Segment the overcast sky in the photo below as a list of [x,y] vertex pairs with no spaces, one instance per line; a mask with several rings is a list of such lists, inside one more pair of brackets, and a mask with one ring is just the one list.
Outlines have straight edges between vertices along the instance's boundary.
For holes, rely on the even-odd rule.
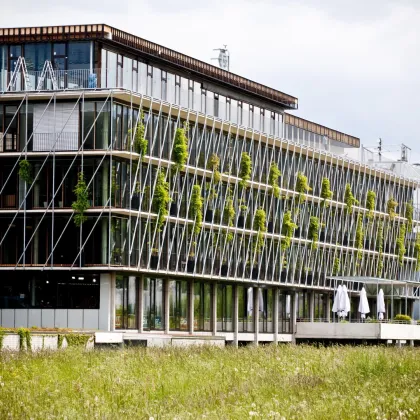
[[405,143],[420,152],[419,112],[420,108],[420,0],[206,0],[105,0],[99,1],[77,0],[20,0],[15,2],[1,1],[0,27],[11,27],[90,23],[105,23],[208,62],[218,54],[211,49],[227,44],[231,54],[231,71],[295,96],[299,98],[299,116],[359,137],[364,145],[374,145],[381,136],[385,145]]

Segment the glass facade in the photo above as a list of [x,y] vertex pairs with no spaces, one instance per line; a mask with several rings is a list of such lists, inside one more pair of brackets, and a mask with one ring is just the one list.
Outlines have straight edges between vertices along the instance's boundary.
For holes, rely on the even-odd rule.
[[164,291],[162,279],[144,278],[143,283],[143,328],[146,330],[164,330],[164,302],[163,295]]
[[169,329],[172,330],[188,331],[189,328],[188,323],[188,308],[189,304],[188,281],[181,281],[169,280]]
[[118,275],[116,278],[115,301],[115,329],[138,329],[138,279],[133,276],[124,276]]

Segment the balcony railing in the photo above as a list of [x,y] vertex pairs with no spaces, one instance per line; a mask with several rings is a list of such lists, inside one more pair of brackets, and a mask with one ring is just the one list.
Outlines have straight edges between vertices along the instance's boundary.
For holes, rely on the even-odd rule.
[[[56,89],[60,90],[69,89],[94,89],[100,86],[100,69],[79,69],[75,70],[57,70],[53,72],[54,78],[48,72],[42,76],[42,71],[27,71],[29,85],[27,86],[22,72],[19,72],[15,86],[10,86],[8,91],[23,91],[28,90],[32,91],[39,90],[49,90]],[[13,72],[0,71],[0,85],[2,91],[6,91]]]

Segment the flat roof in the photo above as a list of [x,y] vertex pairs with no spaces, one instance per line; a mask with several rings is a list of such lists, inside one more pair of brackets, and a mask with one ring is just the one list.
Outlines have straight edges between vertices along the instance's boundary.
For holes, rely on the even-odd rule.
[[28,42],[41,42],[75,40],[100,40],[135,50],[185,69],[191,72],[214,79],[220,83],[225,84],[270,101],[288,109],[298,109],[298,102],[297,98],[209,64],[136,36],[104,24],[88,24],[84,25],[73,25],[17,28],[0,28],[0,44],[12,44]]

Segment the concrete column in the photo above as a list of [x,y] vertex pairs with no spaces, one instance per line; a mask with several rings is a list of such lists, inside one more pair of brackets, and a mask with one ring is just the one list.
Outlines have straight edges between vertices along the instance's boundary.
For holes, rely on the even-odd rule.
[[139,279],[138,298],[138,306],[139,310],[138,321],[138,329],[139,333],[143,333],[143,328],[144,310],[143,295],[144,285],[143,278],[141,275]]
[[233,320],[234,340],[234,344],[237,348],[238,346],[238,340],[239,320],[239,312],[238,291],[238,285],[234,283],[233,288],[234,303],[233,312]]
[[169,316],[170,315],[169,308],[169,296],[170,298],[169,291],[169,279],[164,279],[164,328],[165,334],[169,334],[170,319]]
[[259,291],[260,287],[253,287],[253,313],[254,333],[254,344],[258,345],[259,327]]
[[217,295],[218,289],[216,281],[212,285],[212,310],[211,317],[212,315],[211,321],[212,325],[211,326],[211,330],[213,335],[217,335],[217,300],[218,296]]
[[327,298],[325,307],[326,312],[326,316],[327,322],[330,322],[331,320],[331,304],[330,295],[327,294]]
[[189,333],[193,335],[194,329],[194,282],[192,279],[189,283],[189,306],[188,315]]
[[298,292],[297,294],[295,291],[291,292],[291,327],[292,341],[295,342],[295,336],[297,320],[297,308]]
[[99,330],[104,331],[111,331],[114,329],[115,307],[114,295],[115,291],[115,273],[102,273],[100,276],[100,293],[99,316]]
[[314,291],[310,291],[309,298],[309,314],[310,322],[314,322],[315,306],[315,293]]
[[278,324],[279,320],[279,289],[275,287],[273,295],[274,302],[273,309],[273,326],[274,332],[273,330],[274,338],[274,343],[278,345],[278,332],[279,328]]

